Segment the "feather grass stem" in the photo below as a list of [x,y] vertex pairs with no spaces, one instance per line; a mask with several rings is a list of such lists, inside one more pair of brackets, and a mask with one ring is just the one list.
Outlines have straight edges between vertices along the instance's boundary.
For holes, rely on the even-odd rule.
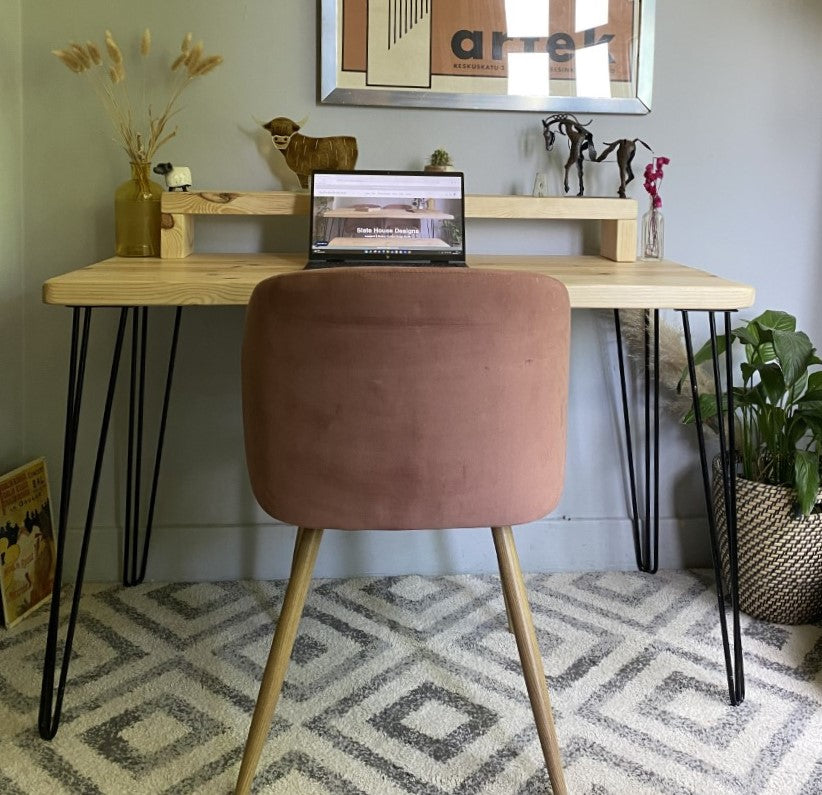
[[[152,107],[146,98],[148,81],[144,66],[141,71],[140,108],[146,108],[139,115],[135,111],[132,97],[128,89],[127,71],[123,52],[110,30],[104,32],[104,48],[107,58],[95,42],[89,40],[83,45],[72,41],[66,49],[52,50],[52,54],[71,71],[89,79],[113,126],[117,139],[128,155],[131,162],[151,162],[159,148],[176,135],[177,128],[168,129],[170,122],[179,111],[178,103],[182,94],[192,81],[209,73],[224,62],[221,55],[205,56],[203,41],[199,41],[192,47],[192,33],[187,33],[182,40],[180,53],[170,64],[168,74],[170,78],[168,98],[159,117],[153,114]],[[151,51],[152,41],[150,29],[146,28],[140,37],[139,50],[141,65],[146,62]],[[183,63],[186,69],[178,70]]]

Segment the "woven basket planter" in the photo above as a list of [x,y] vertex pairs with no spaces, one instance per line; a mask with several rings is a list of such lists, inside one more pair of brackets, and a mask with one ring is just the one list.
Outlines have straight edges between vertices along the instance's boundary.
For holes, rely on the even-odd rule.
[[[789,624],[811,623],[822,618],[822,514],[812,514],[806,517],[795,517],[795,490],[785,486],[775,486],[737,477],[736,484],[739,597],[740,609],[753,617],[774,623]],[[729,564],[726,539],[726,517],[720,461],[717,457],[713,463],[713,499],[723,570],[727,581],[729,577]],[[822,501],[822,489],[816,500]]]

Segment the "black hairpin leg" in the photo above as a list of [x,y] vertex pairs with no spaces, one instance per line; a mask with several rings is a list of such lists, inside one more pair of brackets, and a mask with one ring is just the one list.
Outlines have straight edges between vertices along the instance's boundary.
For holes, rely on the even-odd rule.
[[[131,375],[130,384],[126,496],[125,503],[124,542],[122,579],[125,587],[140,584],[145,578],[166,425],[179,333],[182,307],[177,307],[172,335],[153,471],[141,557],[138,553],[139,545],[139,533],[145,391],[145,370],[148,324],[148,311],[146,307],[133,309],[132,326]],[[138,557],[140,561],[138,572]]]
[[628,466],[633,536],[637,569],[654,574],[658,568],[659,512],[659,309],[653,310],[653,334],[651,334],[651,316],[649,310],[645,310],[644,343],[644,420],[645,442],[644,471],[644,518],[640,519],[638,504],[636,471],[633,450],[627,383],[619,309],[614,309],[614,315]]
[[142,446],[147,320],[147,308],[122,308],[113,354],[79,559],[55,701],[54,692],[57,657],[60,600],[67,525],[91,315],[91,307],[83,309],[82,333],[80,329],[80,309],[73,310],[68,389],[54,585],[50,610],[38,720],[39,735],[44,739],[53,739],[58,729],[71,655],[102,467],[128,316],[132,311],[132,349],[127,476],[126,518],[123,573],[124,585],[133,585],[142,581],[145,575],[154,510],[181,316],[181,307],[176,310],[160,424],[139,575],[137,563],[140,481]]
[[87,513],[65,642],[56,699],[54,695],[62,572],[66,541],[66,534],[83,384],[88,344],[91,307],[84,309],[82,336],[78,352],[79,308],[73,308],[72,335],[69,366],[69,376],[60,499],[60,512],[58,522],[55,573],[49,619],[38,719],[40,737],[51,740],[57,732],[70,660],[95,507],[125,330],[127,310],[122,308],[114,349],[99,438]]
[[[707,458],[694,359],[693,346],[687,309],[681,310],[686,347],[692,400],[698,441],[704,493],[706,501],[711,551],[715,577],[721,632],[730,700],[732,705],[739,705],[745,697],[744,674],[738,595],[738,567],[736,525],[736,473],[732,379],[732,357],[729,344],[726,351],[727,410],[723,409],[722,397],[723,389],[721,380],[715,318],[715,312],[708,311],[710,331],[714,382],[718,412],[719,463],[721,471],[726,522],[727,557],[729,562],[728,583],[725,582],[711,490],[711,472]],[[733,648],[729,640],[726,607],[729,602],[732,615]],[[730,312],[723,312],[726,339],[730,339]]]

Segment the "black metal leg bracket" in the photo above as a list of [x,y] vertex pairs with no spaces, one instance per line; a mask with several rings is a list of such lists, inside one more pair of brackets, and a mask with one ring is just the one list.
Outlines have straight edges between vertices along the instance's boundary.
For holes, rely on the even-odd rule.
[[54,581],[50,608],[38,719],[39,734],[44,739],[53,739],[58,729],[77,620],[102,468],[129,312],[132,312],[132,350],[125,535],[123,573],[124,585],[134,585],[143,580],[145,574],[168,408],[182,308],[176,310],[156,453],[140,569],[137,571],[137,528],[139,520],[140,470],[141,461],[147,324],[147,307],[121,308],[113,352],[80,551],[55,699],[60,605],[68,519],[92,312],[93,307],[73,307],[72,323],[59,513],[57,531],[57,548]]
[[[742,703],[745,696],[744,673],[738,595],[738,565],[736,511],[736,459],[735,454],[732,357],[730,344],[725,352],[725,389],[722,383],[716,327],[716,312],[707,310],[710,332],[714,389],[718,409],[717,426],[719,444],[718,467],[721,479],[726,521],[726,532],[722,540],[718,533],[716,517],[712,497],[710,463],[707,456],[689,315],[689,310],[681,310],[692,399],[699,451],[703,487],[706,503],[711,550],[730,702],[733,706]],[[723,539],[727,545],[728,573],[725,577],[719,545]],[[731,311],[724,311],[724,331],[726,339],[730,341],[731,323]],[[729,635],[727,616],[728,607],[731,612],[732,629]],[[727,399],[726,409],[722,406],[723,391]]]
[[634,444],[631,425],[631,400],[629,402],[622,330],[619,309],[614,309],[614,318],[620,381],[630,496],[630,515],[637,569],[644,572],[655,573],[658,569],[659,521],[659,363],[659,310],[644,310],[644,336],[643,355],[644,389],[643,415],[644,419],[644,513],[640,517],[637,483],[638,478],[634,453]]

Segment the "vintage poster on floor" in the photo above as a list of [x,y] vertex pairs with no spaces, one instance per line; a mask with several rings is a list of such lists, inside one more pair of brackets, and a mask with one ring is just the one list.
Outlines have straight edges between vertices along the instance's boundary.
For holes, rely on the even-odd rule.
[[54,579],[56,555],[48,481],[45,460],[40,458],[0,477],[0,595],[2,599],[3,622],[7,629],[13,626],[50,597]]

